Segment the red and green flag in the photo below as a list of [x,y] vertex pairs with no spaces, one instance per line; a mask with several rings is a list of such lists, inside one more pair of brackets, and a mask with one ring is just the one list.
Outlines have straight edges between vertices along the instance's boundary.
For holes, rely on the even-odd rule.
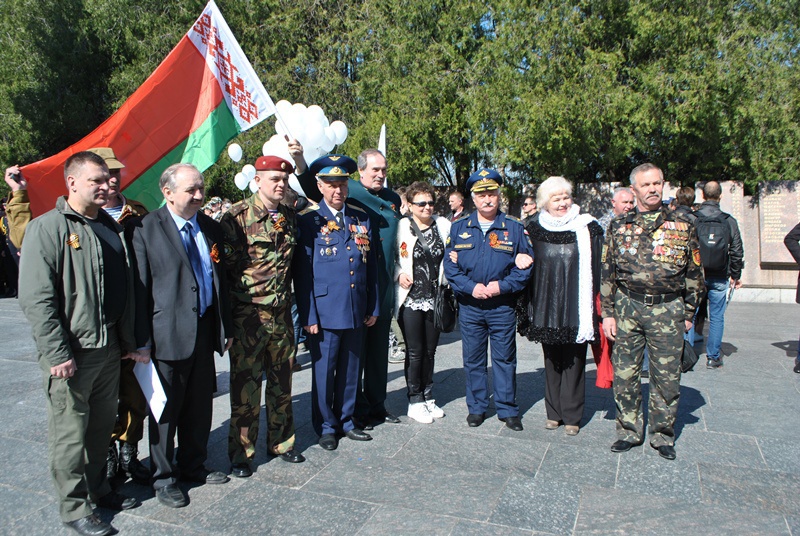
[[70,155],[94,147],[111,147],[126,167],[122,171],[122,187],[125,195],[144,204],[151,210],[158,207],[163,199],[158,184],[161,173],[170,165],[178,162],[191,163],[203,172],[216,162],[220,153],[231,139],[275,113],[275,105],[251,66],[213,0],[211,0],[193,26],[155,71],[114,114],[86,137],[56,155],[23,167],[23,174],[29,182],[29,193],[34,214],[41,214],[53,208],[57,197],[66,193],[62,166]]

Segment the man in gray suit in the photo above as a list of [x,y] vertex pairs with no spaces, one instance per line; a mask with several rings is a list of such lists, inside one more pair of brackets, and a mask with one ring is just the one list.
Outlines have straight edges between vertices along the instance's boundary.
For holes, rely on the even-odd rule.
[[[232,341],[228,295],[222,271],[223,239],[220,224],[198,212],[204,201],[204,183],[201,173],[191,164],[175,164],[166,169],[159,180],[166,204],[131,226],[131,235],[137,272],[136,283],[136,340],[139,351],[152,357],[167,396],[167,403],[159,422],[150,415],[149,436],[153,484],[158,500],[168,507],[183,507],[189,502],[177,484],[177,480],[219,485],[228,481],[226,474],[206,469],[207,445],[211,424],[215,374],[213,352],[225,353]],[[175,431],[180,435],[180,448],[173,462]]]

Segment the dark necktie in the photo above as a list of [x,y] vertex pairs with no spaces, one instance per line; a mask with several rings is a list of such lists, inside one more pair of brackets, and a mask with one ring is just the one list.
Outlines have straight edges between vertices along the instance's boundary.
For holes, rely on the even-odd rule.
[[338,226],[341,228],[342,228],[343,220],[343,216],[341,211],[338,211],[335,216],[336,221]]
[[193,226],[188,220],[182,229],[181,235],[184,246],[186,250],[198,285],[199,305],[199,315],[202,316],[205,312],[208,306],[207,295],[207,284],[200,253],[192,233]]

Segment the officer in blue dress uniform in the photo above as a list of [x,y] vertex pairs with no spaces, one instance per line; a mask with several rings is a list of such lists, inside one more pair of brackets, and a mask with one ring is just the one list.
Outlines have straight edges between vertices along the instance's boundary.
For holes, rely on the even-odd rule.
[[479,169],[468,178],[467,187],[471,192],[476,211],[469,216],[453,222],[447,245],[447,253],[456,252],[458,261],[446,260],[444,264],[445,274],[456,294],[460,307],[460,328],[462,336],[462,353],[466,378],[466,396],[469,413],[467,420],[470,427],[477,427],[483,423],[489,402],[487,368],[487,342],[491,340],[494,399],[497,415],[511,430],[519,431],[523,429],[516,400],[515,295],[524,288],[531,274],[531,268],[521,269],[514,264],[517,254],[533,255],[531,245],[521,221],[499,211],[499,187],[503,184],[502,177],[493,169]]
[[299,247],[295,254],[295,274],[294,279],[300,323],[309,334],[307,342],[312,358],[312,425],[320,437],[319,444],[326,450],[336,450],[339,436],[361,441],[372,440],[371,436],[355,426],[352,419],[355,407],[359,370],[359,360],[365,328],[375,324],[379,310],[375,248],[367,212],[345,203],[348,192],[348,177],[358,168],[355,161],[343,155],[327,155],[314,161],[309,169],[317,178],[317,185],[323,197],[319,205],[311,204],[298,218]]

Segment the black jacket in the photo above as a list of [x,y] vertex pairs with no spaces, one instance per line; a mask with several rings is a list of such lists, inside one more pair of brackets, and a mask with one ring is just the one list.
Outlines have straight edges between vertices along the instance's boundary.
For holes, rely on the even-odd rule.
[[[741,279],[741,274],[744,264],[743,243],[736,219],[729,215],[726,219],[730,228],[731,234],[731,238],[729,246],[729,260],[727,273],[711,273],[705,270],[705,277],[729,277],[735,280]],[[714,201],[704,201],[700,207],[694,214],[698,216],[712,217],[722,213],[718,202]]]
[[[798,223],[786,236],[784,240],[785,245],[796,262],[800,265],[800,223]],[[800,274],[798,274],[798,282],[796,298],[796,302],[800,304]]]

